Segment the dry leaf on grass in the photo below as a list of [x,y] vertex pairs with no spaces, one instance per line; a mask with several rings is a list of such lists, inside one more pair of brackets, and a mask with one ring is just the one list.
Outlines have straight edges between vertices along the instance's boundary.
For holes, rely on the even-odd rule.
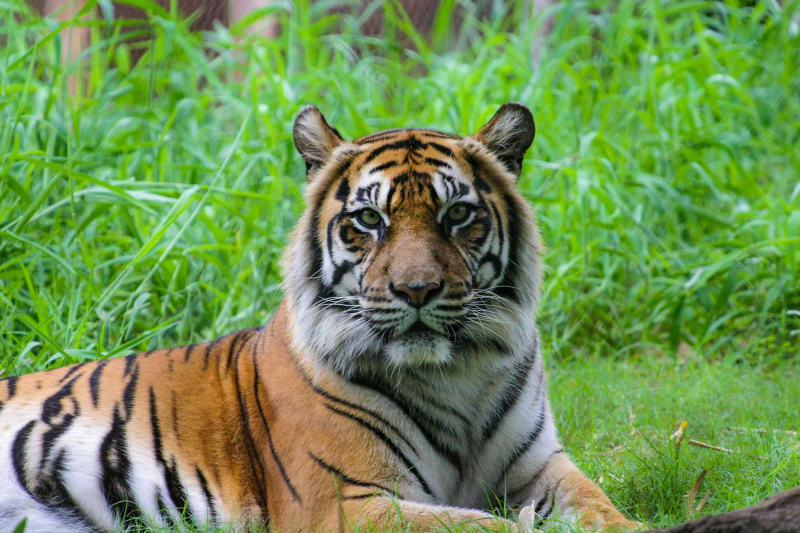
[[707,473],[706,469],[703,469],[696,480],[691,489],[687,497],[687,517],[690,521],[695,513],[694,502],[695,498],[700,488]]
[[688,439],[686,443],[695,446],[722,452],[729,453],[734,453],[733,451],[722,447],[712,445],[692,439]]
[[705,505],[708,501],[710,496],[711,495],[707,493],[700,502],[695,508],[695,512],[699,512]]

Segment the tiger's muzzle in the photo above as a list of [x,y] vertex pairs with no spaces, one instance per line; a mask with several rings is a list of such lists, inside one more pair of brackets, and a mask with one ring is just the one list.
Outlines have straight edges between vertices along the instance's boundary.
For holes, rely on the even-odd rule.
[[432,343],[435,337],[453,338],[460,327],[460,321],[466,313],[465,307],[472,297],[472,285],[469,272],[463,259],[454,245],[443,238],[432,229],[420,226],[418,216],[414,225],[404,225],[402,220],[398,221],[386,242],[375,251],[374,260],[365,273],[361,302],[362,306],[368,313],[376,328],[385,331],[387,338],[416,339],[421,342],[427,339]]

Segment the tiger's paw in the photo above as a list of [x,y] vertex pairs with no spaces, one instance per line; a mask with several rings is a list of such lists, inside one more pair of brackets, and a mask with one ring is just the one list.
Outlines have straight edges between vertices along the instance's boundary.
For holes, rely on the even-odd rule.
[[611,525],[607,526],[600,530],[604,533],[630,533],[639,531],[643,531],[645,528],[645,524],[641,522],[627,520],[623,523],[618,523]]
[[[601,520],[588,527],[585,531],[591,531],[599,533],[626,533],[640,531],[644,530],[645,525],[641,522],[631,521],[627,519],[614,509],[616,516],[608,520]],[[538,519],[535,510],[535,501],[532,504],[525,507],[519,512],[517,525],[519,533],[543,533],[543,529],[537,529],[536,526]],[[549,532],[551,528],[546,528]]]
[[587,531],[591,531],[601,533],[630,533],[644,530],[644,523],[629,520],[620,514],[616,519],[612,520],[603,521],[599,523],[595,523],[593,527],[587,528]]

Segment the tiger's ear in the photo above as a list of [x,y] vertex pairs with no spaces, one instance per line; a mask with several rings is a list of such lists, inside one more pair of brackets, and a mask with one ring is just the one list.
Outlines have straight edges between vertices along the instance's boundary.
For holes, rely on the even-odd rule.
[[500,107],[491,120],[473,136],[488,148],[504,165],[508,171],[518,178],[521,172],[522,162],[525,153],[532,143],[535,135],[535,125],[532,113],[526,106],[516,103],[507,103]]
[[314,106],[307,106],[300,112],[295,120],[293,128],[293,137],[294,145],[305,161],[308,181],[312,181],[313,173],[325,164],[337,146],[345,141],[336,129],[329,125],[319,110]]

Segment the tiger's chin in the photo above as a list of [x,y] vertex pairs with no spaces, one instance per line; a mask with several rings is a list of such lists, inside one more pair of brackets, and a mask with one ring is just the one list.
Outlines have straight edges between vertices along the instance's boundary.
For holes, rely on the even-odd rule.
[[387,343],[384,348],[384,354],[391,363],[397,366],[414,366],[432,364],[440,365],[450,362],[452,357],[452,342],[442,335],[432,331],[414,331],[396,337]]

